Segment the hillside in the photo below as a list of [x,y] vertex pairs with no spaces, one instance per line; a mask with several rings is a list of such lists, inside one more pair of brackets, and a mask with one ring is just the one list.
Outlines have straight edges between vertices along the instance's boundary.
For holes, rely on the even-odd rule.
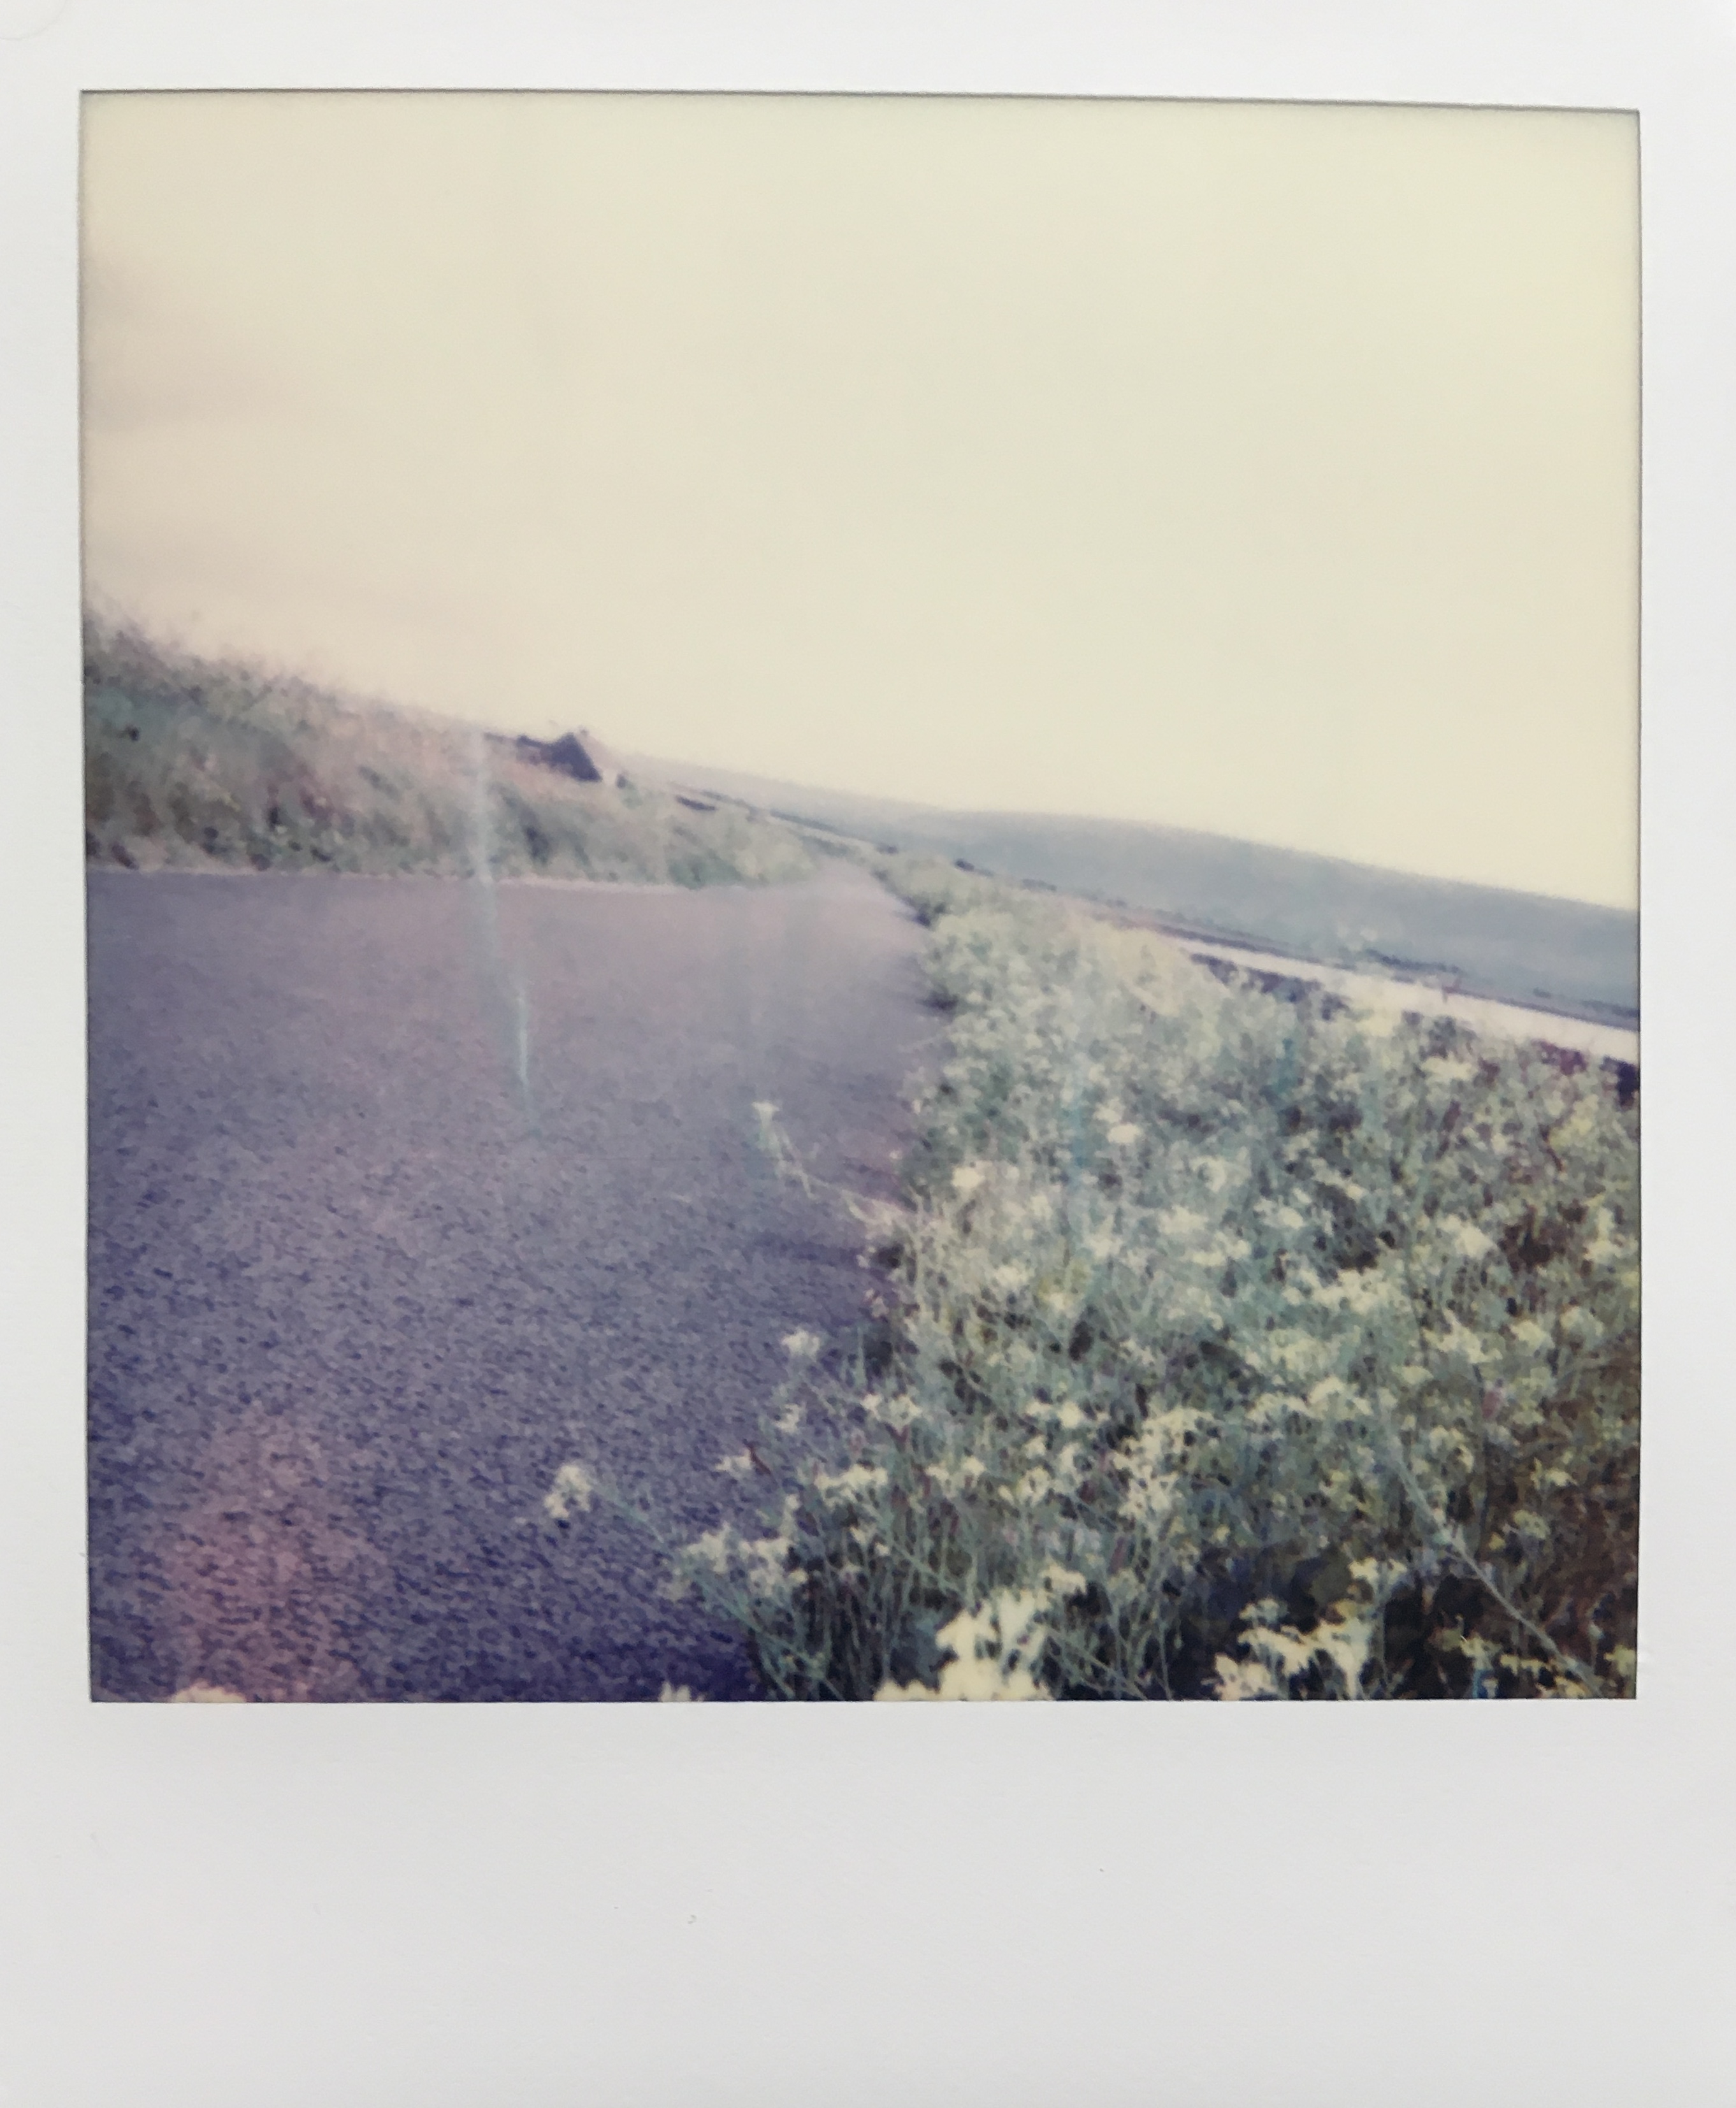
[[137,869],[211,867],[552,877],[679,883],[766,882],[800,876],[814,867],[811,852],[791,830],[741,804],[704,808],[674,793],[633,781],[580,781],[562,762],[563,745],[507,739],[432,714],[339,696],[302,680],[237,662],[211,662],[166,649],[133,629],[91,623],[85,633],[86,846],[89,861]]
[[1146,912],[1171,931],[1300,958],[1458,985],[1463,992],[1628,1026],[1638,1019],[1638,918],[1632,913],[1576,901],[1428,878],[1181,828],[1056,815],[963,812],[818,789],[724,770],[644,759],[635,764],[647,778],[747,801],[769,812],[892,849],[942,855],[994,874]]

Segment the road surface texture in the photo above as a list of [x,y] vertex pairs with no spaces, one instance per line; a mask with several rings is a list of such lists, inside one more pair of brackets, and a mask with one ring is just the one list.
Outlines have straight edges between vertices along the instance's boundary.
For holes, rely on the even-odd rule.
[[160,1700],[200,1682],[258,1700],[554,1700],[654,1699],[665,1682],[715,1700],[758,1695],[739,1640],[659,1593],[662,1556],[640,1528],[601,1502],[557,1529],[541,1502],[567,1459],[651,1503],[672,1541],[697,1535],[743,1498],[713,1466],[750,1437],[785,1367],[782,1336],[802,1327],[841,1341],[863,1314],[857,1227],[836,1205],[778,1182],[755,1142],[754,1101],[769,1098],[823,1176],[885,1194],[904,1130],[900,1086],[937,1036],[917,963],[922,935],[908,912],[862,874],[841,867],[798,887],[702,890],[313,876],[91,874],[90,1556],[93,1690],[104,1699]]

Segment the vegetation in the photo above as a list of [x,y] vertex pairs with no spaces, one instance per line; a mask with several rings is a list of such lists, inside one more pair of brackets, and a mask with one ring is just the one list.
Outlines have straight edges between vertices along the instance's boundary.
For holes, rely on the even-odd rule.
[[[745,1632],[766,1689],[780,1697],[1407,1697],[1630,1696],[1634,1687],[1638,1497],[1637,1114],[1610,1074],[1540,1047],[1481,1043],[1452,1023],[1376,1019],[1222,984],[1161,939],[945,867],[896,858],[886,872],[932,927],[928,972],[951,1023],[948,1058],[921,1094],[904,1206],[856,1205],[877,1279],[877,1322],[841,1365],[801,1332],[760,1440],[719,1469],[773,1496],[755,1532],[725,1523],[677,1555],[677,1576]],[[800,1174],[790,1140],[764,1106],[766,1141]]]
[[85,637],[86,840],[89,859],[138,869],[208,867],[510,875],[700,884],[791,879],[812,869],[810,852],[791,830],[738,807],[704,811],[652,787],[584,783],[521,757],[510,744],[449,719],[340,698],[298,679],[169,652],[135,631],[89,624]]

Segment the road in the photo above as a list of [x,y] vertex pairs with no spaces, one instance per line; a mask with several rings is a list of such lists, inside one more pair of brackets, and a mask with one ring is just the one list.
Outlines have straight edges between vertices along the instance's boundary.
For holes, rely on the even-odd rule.
[[555,1529],[541,1509],[556,1469],[570,1458],[651,1507],[671,1539],[709,1529],[739,1495],[712,1467],[751,1435],[784,1367],[781,1337],[800,1326],[840,1340],[863,1314],[856,1227],[837,1206],[778,1182],[754,1142],[753,1101],[770,1098],[825,1177],[886,1193],[904,1128],[900,1086],[936,1037],[917,962],[922,933],[904,909],[860,873],[841,867],[799,887],[703,890],[316,876],[91,874],[90,1558],[93,1690],[103,1699],[156,1700],[202,1682],[258,1700],[564,1700],[654,1699],[666,1682],[715,1700],[756,1695],[740,1641],[660,1592],[661,1556],[640,1528],[603,1503]]

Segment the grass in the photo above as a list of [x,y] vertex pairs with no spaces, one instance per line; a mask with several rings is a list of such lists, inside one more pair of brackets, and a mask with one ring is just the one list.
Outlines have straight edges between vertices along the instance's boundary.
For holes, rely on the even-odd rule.
[[813,854],[791,829],[738,807],[702,812],[651,786],[584,784],[525,759],[476,727],[381,704],[358,702],[237,661],[211,662],[167,649],[133,629],[91,622],[85,635],[86,843],[88,860],[139,870],[237,867],[254,870],[512,876],[678,883],[771,882],[811,872]]
[[[677,1555],[676,1576],[744,1632],[766,1690],[780,1697],[1422,1698],[1630,1696],[1635,1682],[1639,1466],[1638,1114],[1611,1073],[1541,1047],[1481,1043],[1453,1023],[1380,1019],[1221,984],[1161,939],[941,865],[895,858],[883,870],[931,929],[927,971],[950,1026],[945,1065],[922,1089],[902,1206],[854,1203],[876,1283],[876,1322],[845,1354],[792,1335],[789,1375],[753,1448],[719,1469],[772,1494],[756,1529],[724,1524]],[[799,1172],[799,1148],[764,1107],[769,1144]]]

